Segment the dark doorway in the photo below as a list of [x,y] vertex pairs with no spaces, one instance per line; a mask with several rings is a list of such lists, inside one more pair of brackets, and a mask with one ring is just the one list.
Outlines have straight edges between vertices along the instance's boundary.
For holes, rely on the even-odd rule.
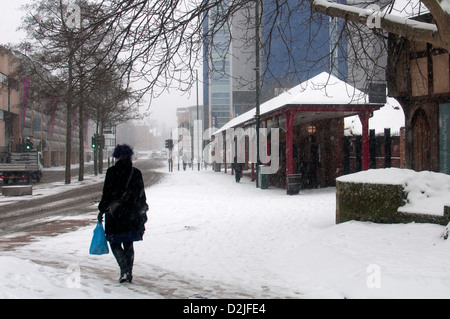
[[315,136],[310,136],[310,160],[309,175],[311,186],[311,187],[315,187],[314,188],[318,186],[318,179],[317,172],[318,174],[318,169],[320,166],[320,152],[319,148],[320,148],[319,144],[318,144]]
[[414,115],[412,122],[413,140],[413,145],[412,168],[417,171],[431,170],[430,148],[431,144],[430,127],[427,115],[423,110],[424,109],[419,109]]

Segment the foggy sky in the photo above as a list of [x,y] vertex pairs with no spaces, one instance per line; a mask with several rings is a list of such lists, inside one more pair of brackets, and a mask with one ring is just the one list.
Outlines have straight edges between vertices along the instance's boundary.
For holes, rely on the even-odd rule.
[[[174,90],[164,93],[156,99],[153,99],[150,110],[151,113],[150,118],[156,120],[161,123],[165,123],[169,127],[176,127],[176,109],[179,107],[185,107],[197,105],[196,98],[195,85],[194,87],[194,91],[191,92],[190,96]],[[16,43],[25,38],[25,34],[22,32],[18,32],[17,29],[21,23],[21,17],[26,13],[18,8],[22,5],[36,0],[16,0],[10,1],[2,0],[0,11],[0,44],[6,44],[10,42]],[[142,110],[142,114],[147,110],[150,99],[146,99],[143,104]],[[202,87],[200,84],[199,89],[199,104],[202,105]]]

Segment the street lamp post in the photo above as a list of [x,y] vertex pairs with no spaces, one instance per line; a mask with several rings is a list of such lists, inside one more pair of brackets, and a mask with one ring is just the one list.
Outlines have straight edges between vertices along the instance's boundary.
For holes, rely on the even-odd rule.
[[[196,124],[198,127],[199,122],[199,95],[198,76],[198,70],[196,70],[196,92],[197,110],[197,122]],[[200,142],[202,141],[200,138],[200,136],[196,136],[198,146],[197,144],[197,157],[198,167],[198,171],[200,171],[200,161],[201,157],[200,152]],[[197,126],[197,130],[194,129],[194,132],[197,131],[197,134],[201,134],[199,129]]]
[[[258,176],[260,163],[259,144],[260,115],[260,18],[259,20],[260,14],[260,9],[259,4],[260,6],[259,0],[256,0],[255,9],[255,28],[256,56],[256,69],[255,67],[256,75],[256,86],[255,90],[256,94],[256,112],[255,116],[256,120],[256,141],[257,145],[256,147],[257,159],[256,176]],[[259,182],[257,177],[256,180],[256,186],[259,187]]]

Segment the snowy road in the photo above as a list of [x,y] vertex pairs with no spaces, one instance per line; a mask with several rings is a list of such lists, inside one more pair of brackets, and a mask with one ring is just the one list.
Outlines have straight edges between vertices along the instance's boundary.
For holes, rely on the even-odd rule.
[[4,236],[0,258],[0,298],[252,298],[450,298],[450,242],[440,238],[445,227],[429,224],[411,224],[389,225],[355,222],[335,225],[335,188],[303,191],[297,196],[287,196],[283,189],[258,190],[246,177],[237,185],[232,176],[210,171],[188,171],[165,174],[164,180],[147,190],[150,212],[144,241],[135,244],[136,255],[133,284],[118,285],[118,268],[112,255],[90,256],[88,250],[95,223],[96,210],[94,205],[90,214],[64,218],[59,221],[70,223],[77,220],[88,225],[53,237],[34,234],[27,244],[19,247],[6,246]]
[[[45,178],[45,182],[33,185],[33,196],[13,197],[8,197],[0,196],[0,235],[8,234],[20,231],[27,231],[45,225],[50,222],[54,225],[55,221],[64,216],[75,216],[88,213],[92,210],[92,205],[98,204],[100,199],[103,185],[104,175],[92,176],[94,175],[86,175],[84,181],[80,182],[74,180],[71,185],[66,185],[62,182],[64,179],[64,172],[61,168],[60,170],[49,170],[44,173]],[[162,166],[161,161],[143,160],[136,163],[137,167],[143,172],[144,182],[149,187],[159,181],[161,177],[162,173],[156,173],[153,169]],[[51,216],[58,216],[53,220]]]

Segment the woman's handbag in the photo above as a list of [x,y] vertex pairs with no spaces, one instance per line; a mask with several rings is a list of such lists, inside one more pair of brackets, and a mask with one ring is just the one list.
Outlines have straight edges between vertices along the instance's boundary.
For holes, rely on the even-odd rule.
[[108,206],[108,210],[107,213],[116,218],[119,217],[118,214],[118,212],[123,203],[125,203],[128,197],[128,187],[131,180],[134,172],[134,168],[132,168],[129,178],[127,182],[125,190],[122,196],[119,200],[115,200],[111,202]]
[[93,255],[100,255],[107,254],[110,252],[109,251],[106,239],[105,231],[104,231],[102,222],[98,221],[96,228],[94,229],[93,236],[90,247],[89,253]]

